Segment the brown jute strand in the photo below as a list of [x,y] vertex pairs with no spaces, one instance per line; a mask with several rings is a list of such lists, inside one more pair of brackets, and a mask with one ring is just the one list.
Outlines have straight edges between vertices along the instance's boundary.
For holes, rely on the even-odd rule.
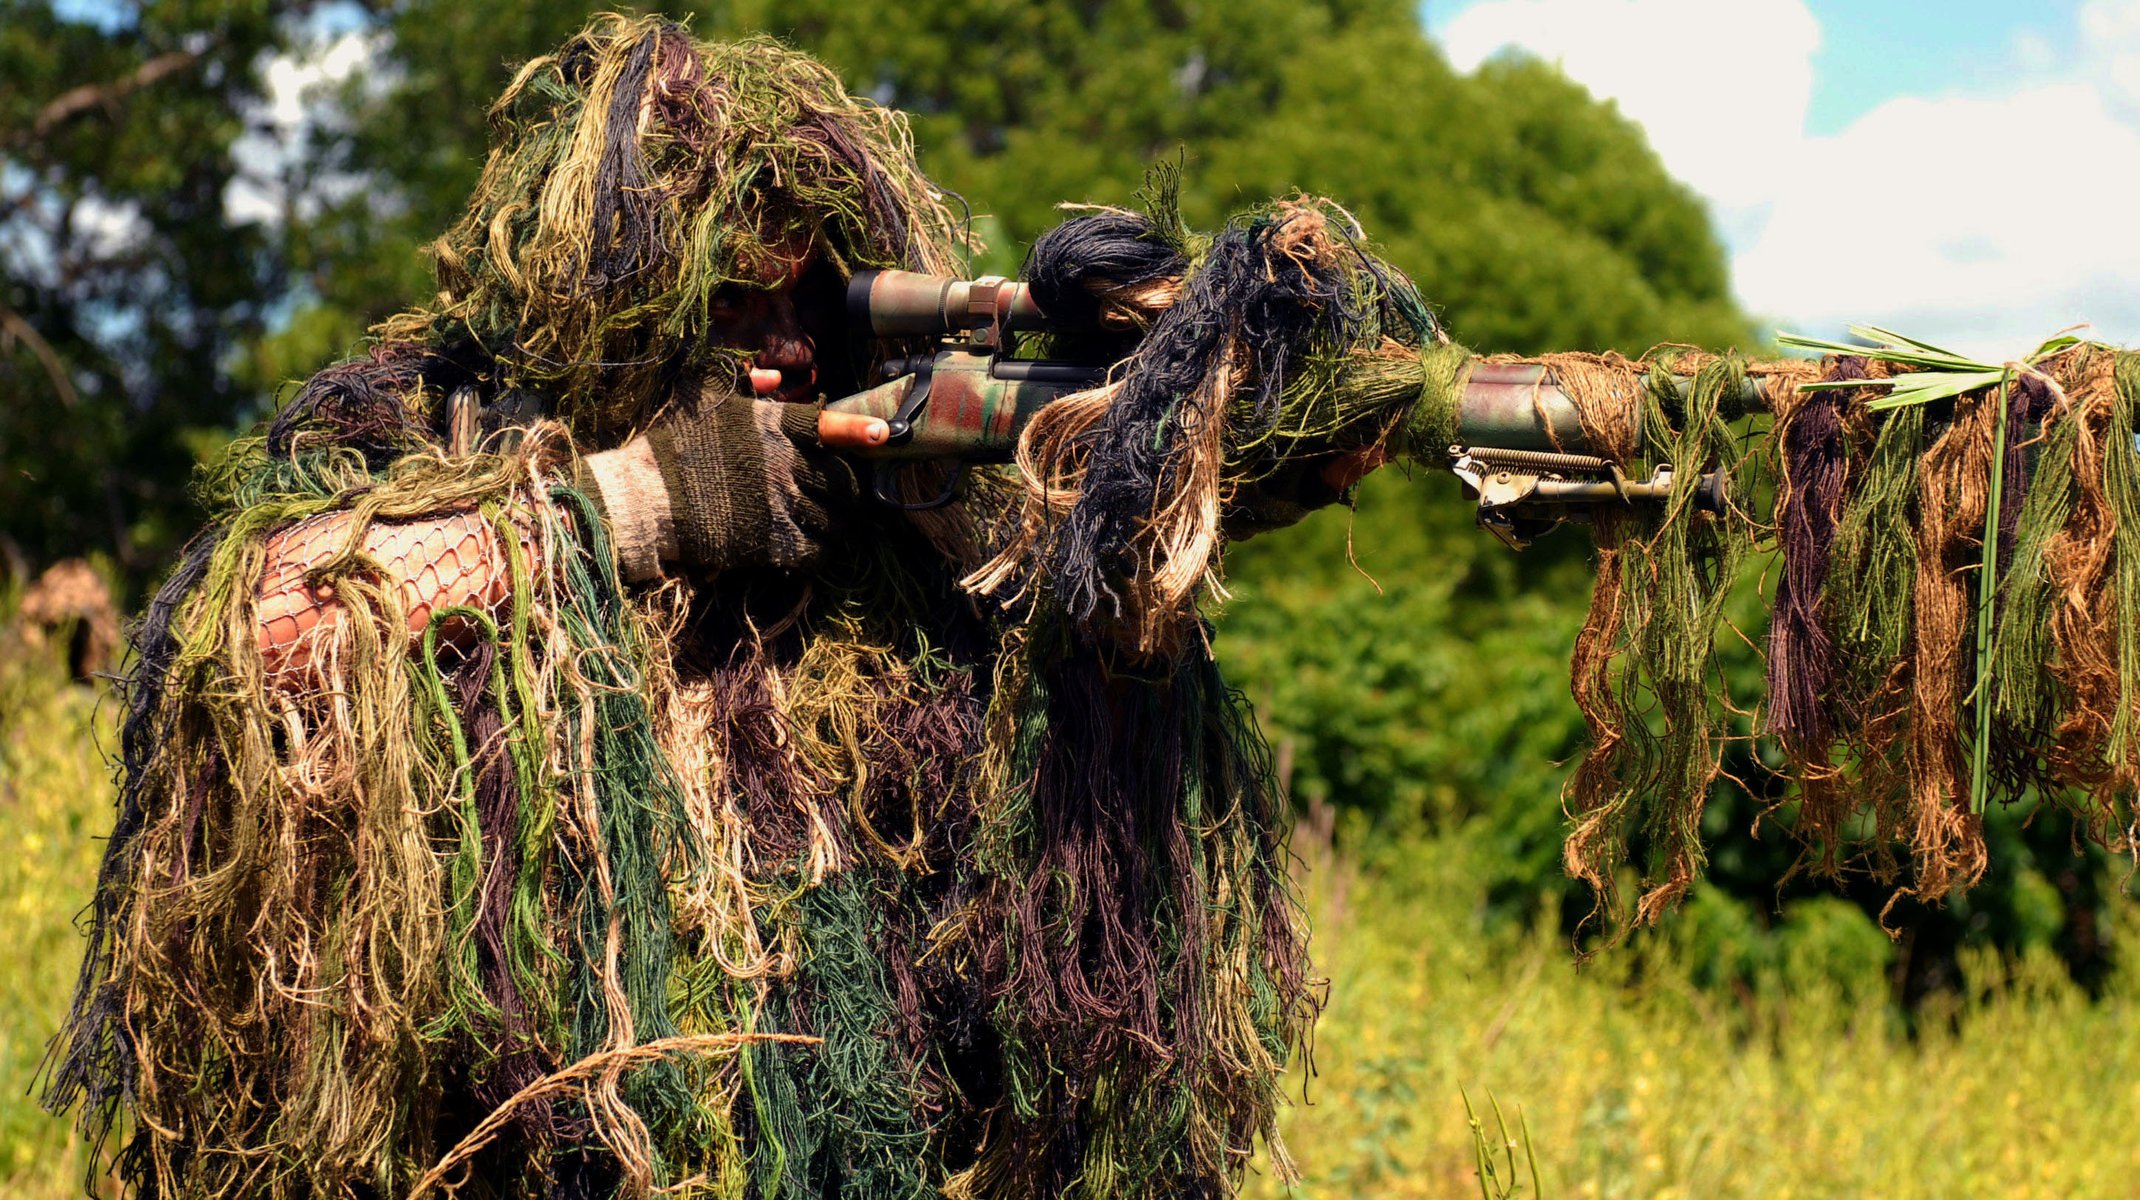
[[[2122,696],[2118,666],[2115,606],[2101,602],[2113,590],[2112,566],[2118,517],[2102,484],[2112,405],[2116,403],[2112,354],[2090,355],[2070,366],[2062,390],[2066,400],[2048,419],[2066,422],[2073,435],[2073,508],[2065,526],[2053,535],[2044,552],[2054,599],[2048,619],[2055,653],[2050,669],[2067,702],[2050,755],[2052,771],[2090,793],[2092,811],[2106,812],[2140,786],[2140,771],[2134,764],[2113,762],[2104,755],[2118,707],[2133,700]],[[2114,824],[2098,833],[2105,840],[2125,836],[2125,829]]]
[[618,1077],[630,1069],[675,1055],[731,1055],[754,1044],[820,1045],[823,1039],[804,1035],[719,1033],[675,1036],[593,1053],[524,1087],[491,1112],[412,1186],[406,1200],[418,1200],[439,1188],[448,1198],[457,1194],[461,1185],[448,1182],[447,1178],[505,1131],[518,1109],[578,1086],[596,1084],[614,1088]]
[[1916,666],[1910,692],[1910,729],[1907,758],[1911,779],[1909,840],[1915,850],[1918,890],[1926,896],[1941,896],[1957,884],[1973,883],[1986,867],[1981,820],[1970,812],[1971,764],[1960,726],[1970,685],[1964,648],[1973,624],[1972,588],[1982,552],[1981,538],[1987,507],[1995,422],[2004,416],[1996,392],[1973,394],[1923,458],[1919,475],[1918,564],[1912,655]]

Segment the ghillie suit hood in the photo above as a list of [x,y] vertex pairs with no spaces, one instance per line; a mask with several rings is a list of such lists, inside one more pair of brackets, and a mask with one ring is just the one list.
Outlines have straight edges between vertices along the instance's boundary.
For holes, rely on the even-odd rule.
[[605,16],[553,54],[523,65],[490,113],[493,147],[465,216],[432,246],[438,290],[431,304],[386,320],[368,356],[319,373],[276,418],[273,450],[286,455],[299,428],[318,421],[338,430],[335,439],[370,450],[374,468],[433,436],[443,399],[464,386],[511,411],[534,403],[585,443],[612,444],[653,415],[687,380],[733,377],[739,352],[722,344],[718,299],[725,288],[760,286],[773,256],[810,249],[838,281],[857,270],[894,268],[943,273],[953,269],[955,224],[943,197],[918,168],[903,116],[848,94],[825,66],[770,40],[704,43],[666,20]]
[[[1124,351],[1114,380],[1029,437],[1021,473],[969,482],[965,501],[932,521],[856,504],[807,559],[633,591],[621,587],[606,526],[574,483],[572,442],[605,442],[721,381],[715,291],[752,274],[750,255],[806,236],[834,267],[944,267],[949,224],[894,115],[845,96],[822,68],[765,42],[710,47],[659,21],[601,18],[557,55],[523,68],[496,112],[500,140],[468,216],[440,243],[437,303],[389,322],[370,355],[322,371],[210,481],[218,518],[192,545],[139,624],[121,752],[124,780],[73,1018],[54,1046],[50,1101],[80,1107],[90,1135],[124,1134],[115,1170],[144,1193],[175,1196],[602,1195],[1096,1197],[1229,1195],[1275,1123],[1281,1074],[1314,1009],[1304,940],[1285,870],[1285,811],[1247,708],[1218,675],[1202,613],[1228,539],[1339,498],[1321,464],[1408,435],[1426,363],[1447,352],[1408,283],[1369,255],[1340,209],[1302,198],[1245,215],[1209,239],[1184,230],[1163,184],[1147,212],[1081,215],[1036,251],[1034,277]],[[297,560],[343,615],[297,677],[262,658],[259,581],[265,564]],[[427,579],[503,561],[503,583],[477,605],[420,612],[368,537],[423,529]],[[466,388],[503,407],[517,393],[554,417],[500,453],[450,443],[445,398]]]

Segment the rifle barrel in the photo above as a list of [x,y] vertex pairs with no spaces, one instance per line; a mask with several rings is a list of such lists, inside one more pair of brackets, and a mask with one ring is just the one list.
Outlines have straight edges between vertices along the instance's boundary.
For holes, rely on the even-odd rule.
[[[1461,445],[1537,451],[1585,450],[1586,444],[1576,406],[1559,387],[1546,364],[1481,362],[1473,364],[1458,413],[1458,439]],[[1742,398],[1748,411],[1765,410],[1768,404],[1757,380],[1748,378]]]

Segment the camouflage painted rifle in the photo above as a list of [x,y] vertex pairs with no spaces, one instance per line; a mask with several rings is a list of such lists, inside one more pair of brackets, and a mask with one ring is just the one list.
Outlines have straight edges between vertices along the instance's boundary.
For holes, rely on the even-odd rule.
[[[850,321],[877,339],[930,339],[931,353],[887,362],[884,383],[829,404],[820,423],[820,440],[877,462],[874,494],[885,503],[922,508],[950,501],[956,478],[935,499],[916,505],[901,501],[893,479],[902,465],[921,461],[1002,462],[1011,459],[1025,423],[1046,404],[1104,381],[1106,365],[1015,357],[1018,334],[1050,332],[1051,324],[1025,283],[992,275],[969,280],[894,271],[857,273],[848,291]],[[1479,524],[1516,549],[1565,520],[1581,520],[1597,502],[1659,501],[1671,493],[1673,466],[1658,463],[1648,479],[1628,480],[1616,463],[1590,453],[1575,407],[1542,364],[1473,362],[1458,409],[1457,439],[1433,465],[1451,470],[1477,499]],[[1720,509],[1724,502],[1724,475],[1709,471],[1697,493],[1704,507]]]

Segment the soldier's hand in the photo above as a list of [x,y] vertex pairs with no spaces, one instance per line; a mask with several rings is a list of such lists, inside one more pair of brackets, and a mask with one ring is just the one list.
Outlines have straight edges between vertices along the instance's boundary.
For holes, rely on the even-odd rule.
[[821,406],[708,389],[694,397],[681,397],[643,435],[616,449],[587,456],[580,479],[609,522],[621,573],[635,580],[655,577],[666,563],[709,574],[750,565],[803,571],[817,562],[836,513],[860,496],[859,483],[849,463],[820,445],[817,432]]

